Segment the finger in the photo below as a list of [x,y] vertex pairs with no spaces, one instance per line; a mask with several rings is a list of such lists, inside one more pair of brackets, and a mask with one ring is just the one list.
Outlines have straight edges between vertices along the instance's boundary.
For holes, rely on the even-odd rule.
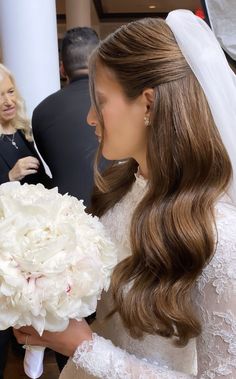
[[18,167],[19,170],[29,169],[30,168],[34,169],[38,169],[40,165],[39,162],[37,162],[30,160],[26,160],[28,161],[18,161],[15,166]]
[[36,174],[37,172],[37,170],[33,169],[28,169],[24,171],[24,176],[26,176],[32,174]]
[[[29,328],[25,327],[25,328],[18,329],[13,329],[13,332],[18,342],[19,343],[23,345],[30,345],[41,346],[45,346],[45,342],[43,340],[33,328]],[[27,331],[29,331],[29,333],[24,332]],[[23,332],[22,329],[25,331]]]
[[39,167],[40,166],[36,163],[32,162],[29,162],[23,166],[25,167],[23,168],[28,169],[38,169]]
[[15,335],[17,340],[19,344],[26,345],[43,346],[45,345],[42,342],[41,338],[36,336],[22,333],[17,334],[17,332]]
[[13,332],[16,339],[17,339],[18,343],[20,343],[24,344],[25,343],[20,341],[23,341],[23,338],[25,341],[26,335],[26,334],[19,330],[13,328]]
[[35,157],[32,157],[33,162],[37,163],[39,165],[40,164],[39,160]]
[[20,330],[22,329],[17,329],[13,328],[13,332],[16,338],[19,338],[17,337],[21,335],[22,334],[26,334]]
[[31,155],[28,155],[28,157],[25,157],[18,160],[26,162],[29,161],[37,163],[39,163],[39,160]]
[[20,332],[24,334],[35,335],[39,335],[37,331],[31,326],[24,326],[22,327],[18,328],[20,329],[13,329]]
[[32,166],[33,167],[39,167],[40,163],[40,162],[33,160],[33,158],[32,157],[28,157],[27,160],[22,160],[24,161],[19,162],[19,166],[23,168],[27,168]]

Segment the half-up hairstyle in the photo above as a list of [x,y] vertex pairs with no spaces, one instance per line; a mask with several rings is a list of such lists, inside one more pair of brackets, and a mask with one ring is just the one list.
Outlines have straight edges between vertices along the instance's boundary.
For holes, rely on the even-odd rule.
[[[188,340],[201,332],[201,326],[192,303],[192,290],[204,267],[213,256],[217,241],[214,217],[214,204],[219,197],[228,187],[232,174],[231,163],[213,120],[206,98],[198,82],[183,56],[170,29],[163,19],[143,19],[123,26],[103,41],[93,54],[90,64],[92,101],[97,110],[100,122],[103,128],[102,116],[96,103],[94,84],[97,63],[111,70],[122,87],[125,95],[129,100],[136,99],[146,88],[154,88],[155,97],[151,112],[151,123],[148,127],[147,157],[148,177],[148,190],[132,216],[130,236],[132,255],[118,264],[113,273],[112,286],[115,307],[132,336],[139,337],[143,332],[171,337],[180,345],[186,344]],[[94,213],[101,216],[125,195],[132,185],[138,163],[131,159],[121,164],[115,164],[102,176],[97,172],[97,187],[94,193],[92,204]],[[129,291],[123,291],[128,284]]]
[[2,80],[4,76],[8,76],[12,83],[16,94],[16,115],[14,119],[12,121],[12,125],[16,130],[20,130],[24,133],[25,137],[28,141],[33,141],[31,128],[30,123],[30,121],[27,116],[25,106],[24,100],[22,98],[16,86],[15,80],[12,74],[4,65],[0,63],[0,81]]

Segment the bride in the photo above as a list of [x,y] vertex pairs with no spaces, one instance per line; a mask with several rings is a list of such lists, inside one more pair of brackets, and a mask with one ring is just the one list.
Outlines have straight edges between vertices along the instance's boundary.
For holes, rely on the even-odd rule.
[[178,10],[170,13],[165,21],[160,19],[143,19],[123,26],[103,41],[93,54],[90,61],[90,73],[92,104],[88,118],[100,141],[100,153],[114,163],[103,176],[96,172],[97,185],[93,198],[93,212],[98,215],[119,247],[119,262],[113,273],[110,290],[102,298],[98,307],[97,319],[91,329],[84,321],[71,320],[68,329],[61,333],[45,332],[41,338],[29,326],[15,331],[19,342],[47,346],[71,357],[60,378],[152,379],[225,378],[236,378],[236,321],[235,317],[236,227],[236,160],[235,137],[236,113],[236,80],[213,34],[203,21],[188,11]]

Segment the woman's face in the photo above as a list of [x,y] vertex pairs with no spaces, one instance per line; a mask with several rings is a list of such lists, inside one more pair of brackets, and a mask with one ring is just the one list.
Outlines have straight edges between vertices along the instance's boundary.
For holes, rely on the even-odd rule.
[[102,153],[105,158],[111,160],[120,160],[129,158],[133,158],[140,164],[142,160],[146,160],[146,151],[147,129],[144,124],[144,118],[146,111],[146,101],[145,96],[141,95],[136,99],[131,101],[127,99],[120,85],[117,81],[114,74],[107,68],[97,64],[95,83],[94,83],[97,102],[103,118],[104,126],[104,131],[99,122],[95,109],[91,106],[87,119],[89,124],[95,127],[95,133],[98,137],[99,141],[103,140]]
[[13,120],[16,115],[16,98],[15,89],[13,84],[8,75],[1,75],[0,73],[0,123],[3,127]]

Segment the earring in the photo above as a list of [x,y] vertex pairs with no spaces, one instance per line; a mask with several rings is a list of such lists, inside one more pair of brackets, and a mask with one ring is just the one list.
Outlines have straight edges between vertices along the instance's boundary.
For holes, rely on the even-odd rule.
[[148,116],[144,116],[144,124],[146,127],[150,125],[150,120]]

